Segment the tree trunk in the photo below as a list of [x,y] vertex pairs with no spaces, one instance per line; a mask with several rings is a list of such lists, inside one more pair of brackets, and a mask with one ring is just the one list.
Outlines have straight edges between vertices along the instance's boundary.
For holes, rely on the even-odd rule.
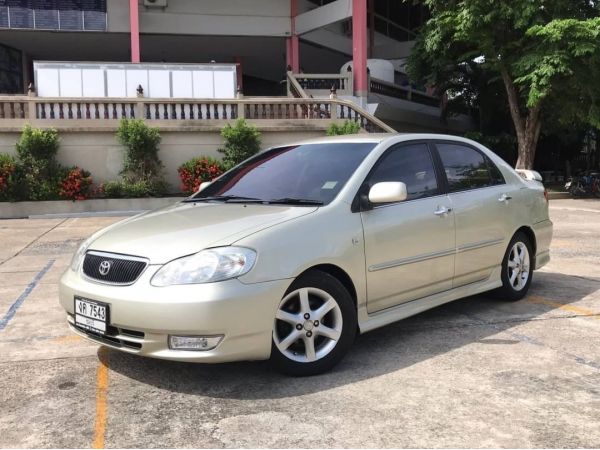
[[541,101],[535,106],[528,109],[528,113],[526,117],[521,114],[517,89],[506,67],[501,66],[500,70],[507,94],[509,104],[509,108],[515,129],[518,143],[518,157],[516,165],[516,169],[533,169],[535,154],[541,127],[541,120],[540,116],[541,110]]

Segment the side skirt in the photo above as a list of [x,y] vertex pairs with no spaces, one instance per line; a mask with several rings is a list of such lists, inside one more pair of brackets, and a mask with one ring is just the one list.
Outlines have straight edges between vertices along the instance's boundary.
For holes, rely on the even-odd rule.
[[497,266],[493,271],[489,277],[484,280],[473,283],[425,297],[407,302],[401,304],[378,312],[373,314],[359,314],[359,329],[361,333],[367,332],[414,315],[452,301],[491,290],[500,287],[502,283],[500,275],[501,273],[501,266]]

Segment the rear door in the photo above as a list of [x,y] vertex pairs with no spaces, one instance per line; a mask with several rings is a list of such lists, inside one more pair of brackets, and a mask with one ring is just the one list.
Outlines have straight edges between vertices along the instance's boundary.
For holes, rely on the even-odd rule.
[[485,154],[474,147],[458,142],[434,142],[447,178],[448,193],[454,209],[456,229],[456,246],[455,273],[453,287],[457,287],[488,278],[494,268],[500,265],[509,239],[509,217],[515,193],[511,191],[512,187],[506,184],[501,172]]
[[454,220],[451,203],[443,191],[439,182],[441,172],[436,172],[433,156],[426,142],[400,144],[388,150],[374,167],[366,182],[368,188],[381,181],[402,181],[407,185],[408,197],[407,201],[378,205],[370,210],[361,212],[364,232],[368,303],[367,310],[371,313],[451,288],[454,271]]

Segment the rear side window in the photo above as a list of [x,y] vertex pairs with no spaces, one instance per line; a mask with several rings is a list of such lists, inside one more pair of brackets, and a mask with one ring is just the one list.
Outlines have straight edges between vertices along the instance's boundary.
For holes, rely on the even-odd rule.
[[372,173],[369,181],[370,187],[379,182],[396,181],[404,182],[407,186],[408,200],[412,200],[427,197],[438,194],[438,186],[435,175],[434,165],[427,144],[410,144],[400,146],[392,149],[385,154],[379,162]]
[[490,169],[490,173],[492,180],[492,184],[495,185],[505,184],[506,183],[504,178],[501,172],[495,164],[488,158],[486,158],[486,160]]
[[[484,155],[472,148],[457,144],[451,144],[443,143],[436,145],[444,167],[448,182],[449,192],[455,192],[479,188],[505,183],[500,173],[501,182],[494,182],[487,159]],[[499,172],[497,168],[494,169]]]

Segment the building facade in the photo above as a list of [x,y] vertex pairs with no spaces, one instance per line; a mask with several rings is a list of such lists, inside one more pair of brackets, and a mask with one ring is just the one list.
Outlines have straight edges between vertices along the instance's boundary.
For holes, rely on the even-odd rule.
[[[397,0],[53,0],[0,0],[0,94],[24,93],[33,79],[33,61],[59,61],[175,63],[234,63],[238,65],[238,87],[245,96],[290,96],[289,83],[285,74],[347,74],[351,79],[351,89],[341,93],[348,99],[355,101],[396,128],[403,130],[463,130],[470,126],[466,117],[440,124],[440,99],[432,96],[424,86],[410,86],[404,70],[404,63],[411,50],[418,29],[428,17],[425,7]],[[314,78],[301,82],[308,96],[328,95],[330,87],[341,88],[339,81],[329,86],[329,78]],[[379,67],[384,67],[388,75],[381,77]]]

